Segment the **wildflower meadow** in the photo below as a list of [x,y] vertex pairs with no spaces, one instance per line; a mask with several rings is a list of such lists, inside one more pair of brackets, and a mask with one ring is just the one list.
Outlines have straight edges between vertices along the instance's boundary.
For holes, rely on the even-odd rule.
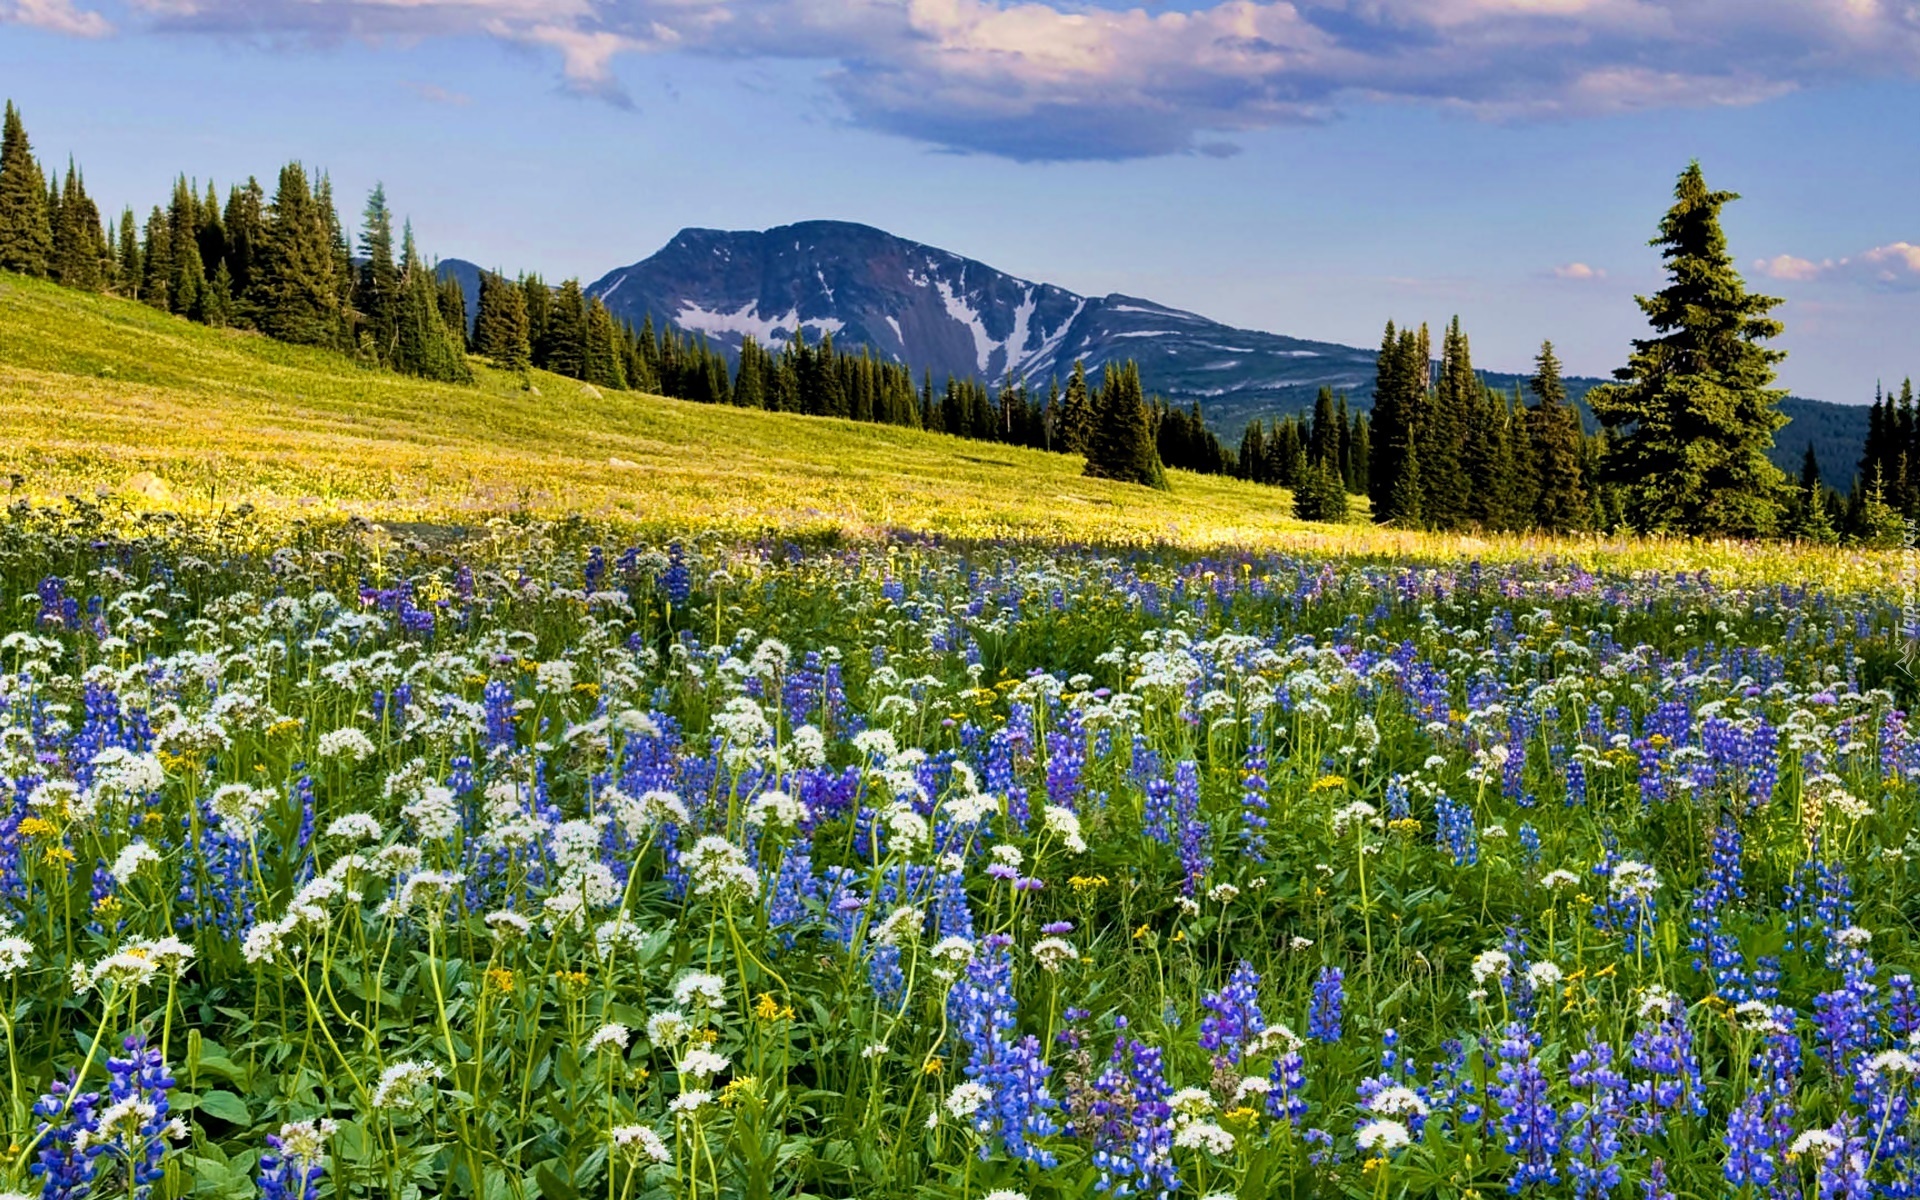
[[1920,741],[1909,727],[1908,606],[1889,559],[1843,591],[1789,570],[1737,583],[1702,572],[1602,572],[1551,557],[1489,565],[912,542],[628,541],[582,524],[500,523],[470,532],[145,520],[18,507],[0,528],[0,893],[7,1136],[0,1193],[63,1197],[906,1198],[1441,1196],[1843,1198],[1920,1195],[1920,1016],[1913,890]]

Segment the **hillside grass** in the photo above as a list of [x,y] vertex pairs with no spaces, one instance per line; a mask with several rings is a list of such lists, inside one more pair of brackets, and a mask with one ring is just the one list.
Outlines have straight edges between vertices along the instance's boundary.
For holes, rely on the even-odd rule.
[[466,525],[504,514],[575,515],[681,534],[872,537],[901,534],[1198,550],[1297,550],[1376,559],[1435,561],[1557,556],[1572,566],[1713,570],[1719,577],[1887,583],[1901,570],[1897,556],[1774,546],[1589,538],[1443,536],[1370,527],[1360,500],[1353,525],[1299,523],[1285,491],[1174,470],[1170,493],[1084,478],[1082,459],[879,425],[701,405],[639,393],[608,392],[536,371],[531,386],[476,361],[476,387],[427,383],[360,366],[333,352],[288,346],[251,333],[200,327],[139,304],[0,273],[0,471],[14,498],[49,504],[69,495],[118,497],[133,506],[208,515],[248,504],[268,515]]

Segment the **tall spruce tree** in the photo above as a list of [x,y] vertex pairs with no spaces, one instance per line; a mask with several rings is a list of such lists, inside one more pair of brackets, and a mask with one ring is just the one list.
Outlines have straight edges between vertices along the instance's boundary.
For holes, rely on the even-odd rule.
[[501,369],[524,373],[529,369],[531,359],[530,338],[524,290],[495,272],[481,272],[475,329],[475,349]]
[[1583,466],[1583,436],[1577,413],[1568,402],[1560,365],[1550,341],[1544,341],[1535,359],[1535,370],[1527,385],[1538,402],[1527,411],[1526,418],[1535,462],[1538,490],[1531,518],[1533,525],[1550,532],[1568,532],[1588,528],[1593,513]]
[[440,309],[439,290],[433,269],[418,255],[410,226],[404,228],[400,280],[400,291],[395,314],[397,330],[392,366],[403,373],[445,382],[468,382],[473,378],[464,354],[464,339],[447,328]]
[[471,324],[465,298],[465,292],[458,278],[450,273],[441,273],[436,265],[434,269],[437,288],[438,302],[444,323],[464,354],[471,346]]
[[1429,528],[1454,529],[1471,520],[1467,504],[1473,492],[1465,461],[1467,433],[1474,423],[1483,386],[1472,365],[1469,343],[1456,314],[1444,336],[1439,384],[1415,433],[1420,453],[1423,521]]
[[[520,284],[528,317],[528,333],[533,365],[545,369],[547,365],[545,354],[549,344],[548,331],[551,315],[553,292],[536,272],[520,276]],[[651,358],[657,355],[657,349],[648,337],[646,351]]]
[[1070,454],[1088,454],[1096,425],[1094,399],[1088,383],[1084,361],[1077,359],[1068,380],[1060,406],[1060,425],[1058,431],[1059,448]]
[[48,203],[48,182],[32,152],[23,119],[10,100],[5,106],[3,131],[0,135],[0,269],[36,276],[47,275],[53,247],[52,215]]
[[1780,299],[1748,293],[1729,253],[1719,215],[1736,193],[1710,191],[1697,161],[1680,175],[1673,204],[1651,244],[1661,247],[1669,279],[1667,287],[1638,301],[1656,336],[1637,340],[1628,365],[1614,372],[1619,383],[1596,389],[1587,400],[1604,426],[1614,434],[1605,472],[1623,488],[1628,518],[1641,529],[1699,535],[1763,536],[1777,529],[1785,493],[1784,478],[1768,459],[1775,433],[1786,421],[1777,408],[1785,392],[1772,387],[1775,366],[1785,355],[1760,345],[1783,331],[1781,322],[1769,315]]
[[97,207],[85,191],[83,179],[70,159],[59,206],[54,215],[53,241],[49,264],[54,277],[65,286],[88,291],[99,291],[105,284],[105,269],[110,260]]
[[252,295],[258,328],[279,340],[300,344],[338,346],[343,334],[340,281],[336,273],[335,228],[328,228],[328,209],[317,202],[302,164],[295,162],[283,166],[267,218],[255,268],[256,277]]
[[176,180],[167,212],[168,242],[170,252],[171,274],[168,281],[169,311],[196,319],[204,304],[205,266],[198,252],[197,233],[200,222],[198,195],[182,174]]
[[199,223],[195,235],[203,266],[209,281],[215,278],[227,257],[227,238],[215,187],[210,180],[206,192],[198,207]]
[[766,407],[766,354],[751,334],[743,338],[738,367],[732,390],[733,402],[738,406],[757,409]]
[[1522,530],[1534,528],[1539,495],[1538,454],[1533,444],[1531,423],[1520,383],[1516,381],[1510,397],[1503,397],[1501,406],[1508,433],[1509,452],[1508,479],[1505,498],[1506,511],[1503,523],[1507,529]]
[[1397,330],[1389,320],[1377,361],[1374,409],[1371,420],[1367,486],[1374,521],[1412,528],[1422,524],[1422,465],[1416,444],[1422,433],[1428,373],[1426,327],[1417,335],[1410,329]]
[[236,320],[258,325],[255,301],[258,262],[265,238],[266,204],[264,190],[255,178],[250,177],[244,186],[237,185],[230,190],[223,223],[227,245],[225,264],[230,272]]
[[[627,387],[623,357],[619,351],[616,327],[611,314],[599,297],[595,295],[588,304],[586,322],[584,380],[598,387],[623,390]],[[720,382],[721,390],[725,388],[724,370]],[[712,400],[719,401],[722,397],[715,395]],[[708,373],[709,384],[712,376]]]
[[1348,489],[1356,495],[1370,495],[1370,465],[1372,445],[1372,422],[1367,414],[1355,413],[1351,428],[1351,477]]
[[135,299],[139,297],[142,278],[142,264],[139,229],[133,210],[130,206],[123,208],[117,231],[119,240],[116,269],[115,291],[121,296]]
[[548,371],[578,379],[585,378],[587,354],[587,304],[578,279],[567,279],[554,295],[548,308],[542,340],[536,347],[537,359]]
[[1461,448],[1461,470],[1468,486],[1458,505],[1458,520],[1481,529],[1509,528],[1515,483],[1505,401],[1475,376],[1469,389]]
[[140,297],[144,303],[164,311],[172,310],[169,299],[174,267],[167,216],[156,205],[151,211],[145,226],[145,239],[141,256],[143,270]]
[[396,348],[400,284],[400,271],[395,259],[393,220],[382,185],[377,182],[369,195],[363,214],[359,245],[361,261],[357,274],[354,305],[362,323],[362,333],[374,359],[380,362],[391,362]]
[[1111,479],[1165,489],[1167,482],[1155,448],[1153,434],[1136,363],[1130,361],[1124,364],[1108,364],[1103,373],[1102,386],[1095,403],[1093,429],[1088,444],[1085,474],[1092,477]]

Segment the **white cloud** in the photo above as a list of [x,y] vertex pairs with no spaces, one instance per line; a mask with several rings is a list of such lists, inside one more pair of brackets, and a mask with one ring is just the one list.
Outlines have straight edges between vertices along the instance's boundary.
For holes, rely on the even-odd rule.
[[1594,267],[1586,263],[1577,261],[1552,268],[1552,274],[1558,279],[1577,281],[1591,281],[1605,279],[1607,274],[1604,269]]
[[114,32],[114,26],[101,13],[76,8],[71,0],[0,0],[0,23],[13,23],[54,33],[85,38],[106,37]]
[[[1671,107],[1753,104],[1795,89],[1863,78],[1920,76],[1920,4],[1906,0],[1219,0],[1178,11],[1139,0],[130,0],[154,26],[241,36],[394,39],[483,33],[557,52],[565,86],[620,102],[619,59],[662,52],[817,61],[827,66],[826,82],[857,123],[950,149],[1026,159],[1121,158],[1202,150],[1239,131],[1326,119],[1359,103],[1435,104],[1494,121],[1557,118]],[[71,12],[69,0],[10,0],[14,6]]]
[[1785,254],[1755,262],[1755,268],[1765,276],[1782,281],[1805,282],[1824,280],[1840,281],[1898,290],[1920,290],[1920,246],[1903,240],[1872,248],[1852,256],[1816,261]]

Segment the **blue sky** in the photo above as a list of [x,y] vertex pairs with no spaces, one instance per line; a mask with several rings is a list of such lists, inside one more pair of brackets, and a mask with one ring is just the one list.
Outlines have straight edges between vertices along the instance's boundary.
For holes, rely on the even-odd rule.
[[154,204],[177,170],[225,184],[294,156],[329,170],[348,208],[378,179],[431,253],[585,279],[648,255],[684,225],[754,228],[814,217],[860,220],[1085,293],[1130,292],[1244,326],[1371,345],[1384,321],[1463,319],[1482,367],[1517,369],[1550,336],[1573,371],[1600,374],[1621,363],[1641,324],[1632,296],[1659,286],[1658,258],[1646,245],[1681,167],[1699,156],[1713,185],[1743,192],[1726,225],[1748,283],[1786,298],[1783,383],[1804,396],[1864,403],[1876,383],[1920,367],[1920,16],[1914,0],[1226,0],[1136,5],[958,0],[0,0],[0,88],[22,106],[43,157],[76,156],[102,206]]

